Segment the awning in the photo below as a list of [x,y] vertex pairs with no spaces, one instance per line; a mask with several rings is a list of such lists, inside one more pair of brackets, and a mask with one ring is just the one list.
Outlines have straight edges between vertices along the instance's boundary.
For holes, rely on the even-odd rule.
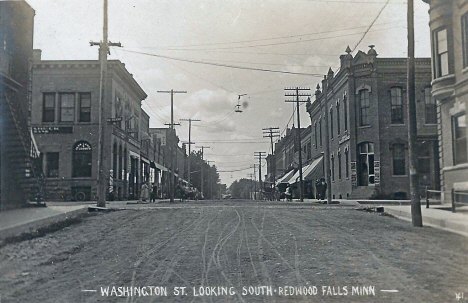
[[[310,164],[303,167],[302,170],[303,180],[314,180],[318,178],[323,177],[323,165],[321,165],[323,158],[323,156],[321,156],[315,160]],[[294,176],[290,178],[288,182],[289,184],[293,184],[300,181],[299,178],[300,178],[300,174],[299,169],[294,175]]]
[[294,175],[294,170],[292,170],[288,172],[283,176],[279,179],[277,180],[276,184],[278,185],[282,183],[288,183],[289,179]]

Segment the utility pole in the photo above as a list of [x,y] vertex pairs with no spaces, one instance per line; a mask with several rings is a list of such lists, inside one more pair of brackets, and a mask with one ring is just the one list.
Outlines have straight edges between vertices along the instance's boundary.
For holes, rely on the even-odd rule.
[[204,168],[203,170],[204,162],[204,148],[211,148],[208,146],[196,146],[196,148],[201,148],[202,163],[201,164],[201,189],[200,189],[202,194],[203,194],[204,184]]
[[253,200],[256,200],[256,184],[257,186],[256,179],[256,164],[252,164],[254,165],[249,168],[253,168],[253,172],[254,184],[254,191]]
[[411,203],[412,223],[414,227],[423,227],[421,208],[418,163],[418,157],[416,144],[417,140],[417,128],[415,90],[415,61],[414,20],[414,0],[408,0],[407,5],[407,20],[408,40],[407,79],[408,120],[409,156],[410,190],[411,194]]
[[171,130],[170,133],[170,143],[169,147],[170,151],[170,166],[171,176],[169,184],[170,190],[170,202],[174,202],[175,189],[174,182],[175,175],[174,170],[174,159],[173,155],[174,149],[172,137],[173,136],[175,137],[174,125],[181,125],[179,124],[174,124],[173,104],[174,100],[174,94],[181,93],[188,93],[185,91],[175,91],[172,89],[169,91],[156,91],[159,93],[170,93],[171,95],[171,122],[170,124],[166,124],[164,125],[169,125]]
[[107,56],[109,53],[109,46],[116,46],[121,47],[121,43],[113,43],[108,40],[108,0],[104,0],[103,11],[103,39],[99,42],[90,42],[91,46],[99,45],[100,74],[100,91],[99,106],[100,110],[99,123],[99,137],[98,160],[98,172],[97,205],[99,207],[106,207],[106,191],[108,186],[107,181],[109,178],[109,170],[104,165],[107,161],[107,155],[104,151],[106,129],[107,123],[105,110],[106,106],[106,98],[105,91],[106,93],[107,70]]
[[189,187],[191,187],[191,144],[195,144],[191,142],[191,125],[192,121],[200,121],[202,120],[192,119],[180,119],[180,121],[188,121],[189,123],[189,139],[188,146],[189,144],[188,161],[188,179]]
[[249,176],[251,181],[250,196],[251,200],[253,200],[253,196],[252,192],[254,183],[253,180],[253,179],[255,175],[256,174],[248,174],[248,178]]
[[259,160],[259,190],[260,200],[262,197],[262,188],[263,190],[262,182],[262,178],[261,167],[262,167],[261,163],[262,159],[265,155],[267,153],[263,152],[254,152],[254,157]]
[[[297,142],[299,157],[299,165],[300,187],[300,191],[299,189],[300,197],[300,201],[303,202],[303,192],[304,190],[303,185],[302,162],[302,155],[301,138],[300,115],[300,103],[310,101],[310,88],[304,88],[296,87],[294,88],[285,88],[286,93],[285,94],[286,97],[296,97],[296,100],[287,100],[284,102],[296,102],[297,118],[297,124],[298,126],[297,130],[298,138]],[[303,100],[302,97],[308,97],[308,100]],[[294,91],[294,93],[287,93],[287,91]],[[300,93],[305,92],[306,93]]]
[[209,178],[208,176],[210,187],[210,199],[213,199],[213,183],[211,171],[211,166],[209,164],[214,162],[216,161],[206,161],[208,164],[210,169],[209,172]]
[[271,144],[271,164],[270,164],[272,171],[272,179],[273,187],[274,189],[276,178],[276,165],[274,148],[273,143],[273,138],[278,137],[280,137],[280,134],[279,127],[270,127],[268,128],[263,128],[263,137],[266,138],[270,138]]

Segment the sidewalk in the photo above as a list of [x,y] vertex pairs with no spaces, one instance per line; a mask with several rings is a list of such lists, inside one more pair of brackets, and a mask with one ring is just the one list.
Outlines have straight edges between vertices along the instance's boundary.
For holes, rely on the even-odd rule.
[[47,207],[23,208],[0,212],[0,240],[10,237],[19,235],[23,233],[30,232],[65,220],[76,216],[80,214],[88,212],[88,205],[76,205],[58,206],[48,205]]
[[[423,225],[432,227],[463,235],[468,237],[468,207],[458,207],[456,213],[451,213],[451,204],[443,204],[439,206],[427,208],[423,205],[421,207],[423,219]],[[402,220],[411,221],[411,206],[394,206],[384,205],[384,211]]]

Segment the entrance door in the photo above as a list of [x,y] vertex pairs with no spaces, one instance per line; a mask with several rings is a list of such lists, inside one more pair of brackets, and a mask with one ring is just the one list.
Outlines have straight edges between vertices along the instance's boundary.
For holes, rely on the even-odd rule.
[[358,174],[359,186],[374,186],[375,182],[374,159],[374,144],[370,142],[366,142],[359,145],[359,170]]

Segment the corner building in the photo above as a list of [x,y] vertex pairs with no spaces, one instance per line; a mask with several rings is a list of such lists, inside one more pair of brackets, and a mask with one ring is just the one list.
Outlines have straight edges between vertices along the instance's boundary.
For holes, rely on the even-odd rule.
[[[468,105],[468,1],[458,0],[424,0],[429,6],[432,54],[432,95],[437,100],[438,110],[438,130],[441,176],[441,183],[442,197],[445,202],[451,202],[451,189],[458,191],[468,191],[468,152],[467,129],[468,119],[466,113]],[[468,195],[456,195],[456,201],[468,201]]]
[[[42,155],[42,163],[50,200],[95,200],[97,192],[99,130],[100,64],[98,60],[41,60],[41,50],[34,51],[31,127]],[[141,128],[148,124],[141,120],[147,119],[141,108],[141,101],[148,97],[122,63],[117,60],[109,60],[105,98],[105,116],[108,118],[103,149],[107,159],[104,165],[110,176],[108,194],[112,192],[111,199],[138,199],[141,181],[148,178],[147,161],[141,159],[141,141],[148,139],[142,135]]]
[[[379,58],[372,45],[367,54],[360,51],[353,57],[349,48],[346,55],[340,56],[341,64],[339,71],[335,74],[331,69],[317,88],[314,101],[307,104],[307,110],[310,116],[312,132],[311,141],[312,158],[316,158],[323,154],[331,169],[331,178],[332,198],[367,199],[365,198],[398,199],[409,198],[408,112],[408,101],[406,96],[407,76],[407,66],[405,58]],[[416,81],[417,123],[420,183],[423,188],[437,189],[439,185],[439,172],[437,132],[436,105],[431,95],[431,67],[429,58],[416,59]],[[330,147],[330,155],[324,155],[326,139]],[[326,137],[326,123],[325,114],[328,118],[328,137]]]

